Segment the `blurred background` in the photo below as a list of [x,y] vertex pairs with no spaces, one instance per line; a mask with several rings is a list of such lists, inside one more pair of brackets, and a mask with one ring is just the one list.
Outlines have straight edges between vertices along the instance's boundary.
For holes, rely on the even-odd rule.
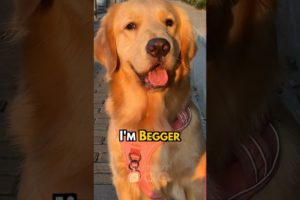
[[14,41],[16,31],[10,28],[10,24],[14,9],[13,8],[13,1],[9,0],[1,0],[0,3],[0,200],[16,200],[16,190],[18,182],[19,171],[19,167],[21,163],[21,158],[14,147],[11,143],[9,139],[7,119],[8,108],[10,105],[17,90],[17,78],[19,70],[20,59],[19,44]]

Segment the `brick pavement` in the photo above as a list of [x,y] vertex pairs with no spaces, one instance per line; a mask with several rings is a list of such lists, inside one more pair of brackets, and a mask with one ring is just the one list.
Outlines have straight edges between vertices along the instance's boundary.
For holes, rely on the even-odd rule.
[[96,73],[94,83],[94,121],[95,119],[94,126],[94,200],[113,200],[117,199],[115,193],[114,189],[111,182],[111,174],[108,162],[108,156],[106,135],[108,126],[108,119],[105,113],[104,106],[105,101],[107,92],[107,85],[105,82],[103,77],[104,73],[104,69],[97,66],[96,69]]

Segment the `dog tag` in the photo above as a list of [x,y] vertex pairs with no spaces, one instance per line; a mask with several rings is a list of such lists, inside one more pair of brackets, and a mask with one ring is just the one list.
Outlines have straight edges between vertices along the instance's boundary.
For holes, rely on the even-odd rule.
[[133,171],[129,173],[128,178],[130,183],[135,183],[139,182],[140,178],[140,172],[136,171]]

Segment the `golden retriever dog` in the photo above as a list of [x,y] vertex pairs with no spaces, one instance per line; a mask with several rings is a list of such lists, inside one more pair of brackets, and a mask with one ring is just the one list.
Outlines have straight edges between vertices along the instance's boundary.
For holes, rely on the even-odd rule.
[[[133,0],[113,5],[101,21],[101,26],[94,40],[94,49],[95,57],[106,69],[106,75],[109,85],[109,94],[106,104],[106,109],[110,119],[108,134],[108,141],[110,157],[110,164],[113,175],[113,181],[119,200],[156,199],[200,200],[204,198],[203,190],[205,171],[205,143],[202,135],[200,121],[196,108],[190,101],[190,62],[195,54],[196,48],[195,38],[188,16],[181,8],[163,0]],[[125,129],[129,131],[137,131],[141,129],[149,131],[172,131],[171,126],[178,114],[186,108],[188,103],[192,117],[190,123],[180,134],[181,142],[165,142],[160,144],[148,158],[142,156],[137,160],[133,160],[146,168],[135,181],[131,180],[133,171],[129,169],[133,163],[128,162],[128,155],[124,152],[123,143],[119,142],[119,131]],[[147,142],[139,142],[136,148],[142,148]]]
[[12,26],[19,32],[17,37],[22,44],[21,51],[21,70],[18,93],[11,108],[10,125],[14,141],[19,147],[24,156],[18,194],[18,200],[53,200],[53,193],[77,193],[77,199],[91,200],[93,196],[93,104],[92,96],[93,92],[93,47],[92,16],[93,4],[85,1],[61,0],[36,0],[26,1],[14,0],[16,13]]
[[[274,200],[295,199],[300,196],[300,128],[282,104],[276,92],[278,88],[280,77],[277,52],[275,22],[276,0],[209,0],[207,7],[208,20],[207,27],[207,50],[208,60],[207,73],[208,81],[207,103],[208,137],[207,142],[208,166],[208,188],[215,188],[208,192],[208,199],[244,199],[263,200],[270,199]],[[270,137],[259,141],[253,138],[264,138],[268,133]],[[233,168],[238,169],[231,173]],[[238,176],[244,173],[243,178]],[[238,153],[243,152],[243,157]],[[242,166],[237,167],[238,163]]]

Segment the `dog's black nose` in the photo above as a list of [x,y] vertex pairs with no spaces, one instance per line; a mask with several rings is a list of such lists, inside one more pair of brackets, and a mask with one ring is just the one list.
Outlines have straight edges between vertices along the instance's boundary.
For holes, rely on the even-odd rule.
[[162,57],[167,55],[167,54],[170,50],[170,44],[166,39],[162,38],[154,38],[150,40],[149,41],[146,46],[146,49],[147,53],[154,57]]

